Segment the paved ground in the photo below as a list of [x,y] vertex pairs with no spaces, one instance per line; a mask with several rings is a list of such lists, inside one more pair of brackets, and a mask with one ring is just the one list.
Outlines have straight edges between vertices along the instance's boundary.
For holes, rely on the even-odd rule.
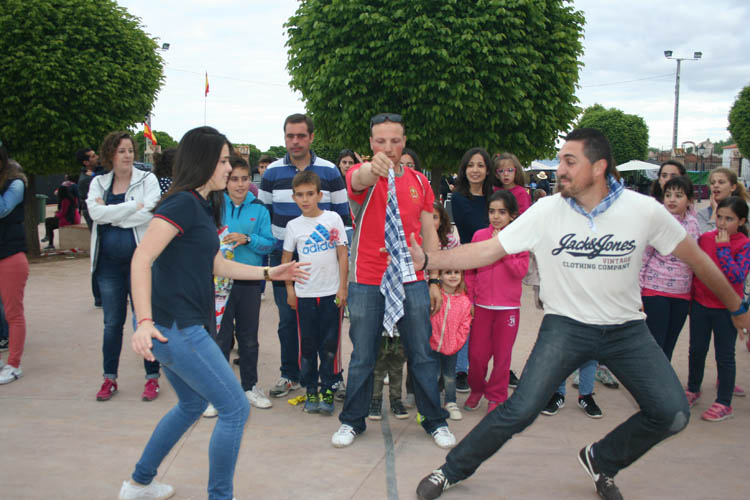
[[[119,392],[109,403],[94,401],[101,381],[102,311],[94,308],[89,289],[88,260],[83,258],[60,258],[32,264],[26,293],[27,341],[23,360],[24,378],[0,389],[0,498],[10,500],[35,499],[115,499],[122,480],[127,478],[156,422],[177,400],[165,380],[160,398],[147,404],[139,399],[144,381],[142,363],[126,344],[121,358]],[[419,479],[444,460],[445,451],[438,449],[412,418],[369,423],[368,431],[348,449],[332,449],[329,439],[338,426],[337,418],[307,415],[284,399],[275,399],[273,409],[251,411],[235,476],[236,499],[412,499]],[[575,404],[575,390],[569,386],[568,404],[556,417],[542,417],[489,461],[471,479],[444,494],[445,499],[491,498],[506,499],[527,498],[596,499],[592,484],[577,463],[578,448],[598,438],[638,409],[625,389],[611,390],[596,384],[596,398],[606,415],[600,421],[587,418]],[[704,396],[693,411],[693,418],[686,431],[662,444],[616,478],[627,499],[747,499],[748,427],[750,416],[749,398],[735,398],[735,418],[718,424],[701,421],[699,416],[716,396],[712,381],[716,369],[710,352]],[[215,421],[202,419],[166,460],[158,478],[177,486],[176,500],[206,499],[207,445]],[[266,390],[278,378],[279,346],[276,334],[277,312],[269,293],[261,308],[259,376]],[[533,343],[541,317],[537,310],[524,306],[512,367],[519,372]],[[480,412],[464,412],[464,420],[449,424],[459,440],[480,420],[487,408],[484,400]],[[738,383],[750,389],[750,354],[737,343]],[[687,373],[687,331],[683,332],[676,349],[673,364],[683,382]],[[344,349],[347,363],[351,347],[347,339]],[[393,443],[392,453],[386,453],[389,434]],[[532,304],[526,289],[523,304]],[[460,406],[466,395],[459,395]]]

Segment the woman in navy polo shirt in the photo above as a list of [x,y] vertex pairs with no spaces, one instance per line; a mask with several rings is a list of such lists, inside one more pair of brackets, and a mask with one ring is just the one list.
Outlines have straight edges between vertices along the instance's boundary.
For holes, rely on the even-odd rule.
[[209,500],[231,500],[233,496],[233,475],[249,407],[242,388],[209,331],[215,328],[213,274],[243,280],[302,280],[308,275],[297,262],[271,268],[250,266],[225,260],[220,253],[217,229],[221,225],[223,203],[222,196],[231,168],[229,161],[231,146],[226,137],[211,127],[199,127],[186,133],[180,143],[175,160],[173,184],[154,212],[154,217],[133,257],[131,270],[133,297],[138,325],[132,339],[133,349],[147,360],[159,360],[166,376],[179,398],[179,403],[163,417],[155,429],[129,481],[123,483],[119,498],[123,500],[167,498],[175,492],[173,487],[154,481],[158,466],[181,437],[201,415],[210,400],[219,413],[209,447]]

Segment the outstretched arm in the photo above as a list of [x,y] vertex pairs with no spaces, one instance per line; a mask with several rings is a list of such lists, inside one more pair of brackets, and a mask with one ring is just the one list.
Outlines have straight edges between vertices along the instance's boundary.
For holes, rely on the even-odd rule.
[[[497,238],[491,238],[484,241],[462,245],[451,250],[435,251],[428,251],[428,264],[427,269],[451,269],[464,270],[477,268],[492,264],[507,254]],[[415,269],[422,269],[425,261],[425,252],[417,243],[414,234],[410,234],[410,249]]]

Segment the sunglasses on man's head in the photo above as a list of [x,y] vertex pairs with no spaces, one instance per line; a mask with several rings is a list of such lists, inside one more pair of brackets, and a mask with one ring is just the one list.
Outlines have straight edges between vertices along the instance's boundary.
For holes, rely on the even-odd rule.
[[402,117],[400,114],[384,113],[380,113],[371,118],[370,126],[371,128],[375,125],[383,123],[389,121],[398,123],[402,123]]

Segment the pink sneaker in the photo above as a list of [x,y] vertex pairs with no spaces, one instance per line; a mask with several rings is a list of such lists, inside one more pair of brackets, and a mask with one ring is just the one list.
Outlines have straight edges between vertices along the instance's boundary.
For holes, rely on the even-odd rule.
[[157,378],[149,378],[145,384],[143,393],[142,394],[142,401],[153,401],[158,397],[159,393],[159,384]]
[[502,404],[502,403],[491,401],[489,401],[488,404],[488,408],[487,412],[488,414],[490,413],[496,408],[500,405]]
[[477,410],[479,406],[481,401],[482,395],[481,393],[472,392],[466,400],[464,405],[464,409],[468,411],[472,411]]
[[[737,385],[736,384],[733,390],[733,396],[738,397],[745,397],[746,395],[745,390],[741,387]],[[716,385],[718,389],[719,383],[718,378],[716,384]]]
[[702,419],[707,421],[716,422],[731,418],[734,416],[732,407],[721,404],[715,401],[710,408],[704,412],[701,416]]
[[97,401],[107,401],[117,392],[118,388],[117,384],[115,380],[109,378],[105,378],[103,383],[101,387],[96,396]]
[[685,390],[685,394],[688,402],[689,408],[692,408],[700,397],[701,396],[701,392],[696,392],[694,393],[687,390]]

